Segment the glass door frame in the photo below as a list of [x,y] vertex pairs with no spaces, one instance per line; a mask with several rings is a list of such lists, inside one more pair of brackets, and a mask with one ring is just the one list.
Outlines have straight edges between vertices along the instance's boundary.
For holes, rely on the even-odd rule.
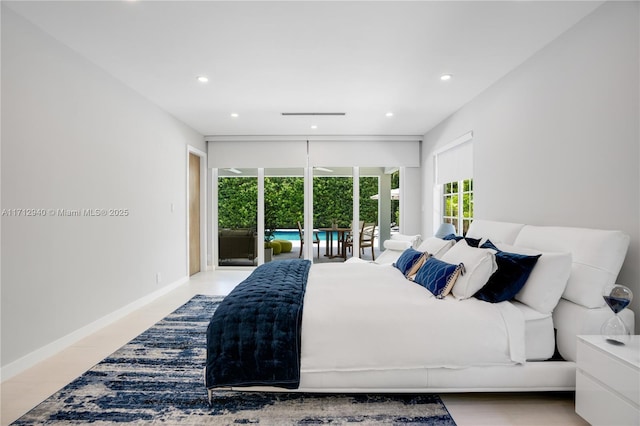
[[[305,221],[304,225],[305,243],[304,258],[313,260],[313,246],[311,242],[314,227],[313,216],[313,209],[314,201],[313,191],[314,167],[307,167],[305,170]],[[359,195],[360,191],[359,180],[360,175],[358,166],[352,166],[352,195],[353,199],[352,206],[352,227],[351,231],[352,235],[359,235],[358,222],[359,224]],[[359,238],[353,238],[353,253],[359,253]]]
[[[312,240],[314,227],[313,216],[313,188],[314,168],[308,165],[303,169],[304,185],[304,237],[303,258],[313,260],[314,245]],[[210,227],[211,231],[210,247],[212,247],[212,265],[215,270],[221,268],[218,257],[219,250],[217,237],[219,229],[218,210],[218,187],[219,173],[218,168],[212,168],[210,175],[211,197],[213,204]],[[264,235],[265,230],[264,217],[265,195],[264,190],[265,168],[260,166],[257,170],[258,187],[257,202],[257,265],[264,265],[264,238],[259,237]],[[359,166],[352,166],[353,195],[352,216],[352,235],[359,235],[358,225],[360,220],[360,183],[361,171]],[[353,253],[360,253],[359,238],[353,238]],[[386,185],[381,185],[383,179],[379,178],[379,191],[387,190]],[[380,225],[380,217],[384,210],[378,208],[378,225]],[[235,267],[245,269],[248,267]],[[223,267],[230,269],[234,267]]]

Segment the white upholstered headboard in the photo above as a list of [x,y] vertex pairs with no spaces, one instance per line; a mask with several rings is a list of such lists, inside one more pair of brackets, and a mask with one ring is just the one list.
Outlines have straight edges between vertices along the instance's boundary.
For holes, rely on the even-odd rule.
[[[553,311],[554,325],[557,330],[557,345],[562,356],[568,360],[575,360],[576,346],[576,334],[600,334],[600,326],[611,314],[602,297],[603,288],[607,285],[615,282],[626,255],[629,243],[629,237],[620,231],[568,227],[538,226],[474,219],[466,236],[474,238],[488,238],[495,242],[502,242],[520,247],[549,252],[571,252],[571,272],[565,289],[559,303]],[[626,309],[621,313],[625,322],[633,331],[634,313]]]

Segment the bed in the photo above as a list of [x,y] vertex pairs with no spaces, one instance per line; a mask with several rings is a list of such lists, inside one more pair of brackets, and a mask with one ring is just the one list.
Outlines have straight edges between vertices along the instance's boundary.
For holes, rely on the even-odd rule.
[[[599,334],[600,325],[611,315],[601,296],[603,286],[614,282],[626,255],[629,237],[618,231],[557,227],[544,227],[476,219],[462,241],[400,236],[386,244],[387,249],[375,263],[353,259],[343,264],[311,264],[301,260],[274,262],[260,267],[228,296],[214,316],[208,330],[206,385],[210,392],[217,389],[312,392],[416,392],[555,391],[575,389],[576,336],[580,334]],[[448,294],[438,297],[428,288],[408,279],[399,266],[410,250],[431,254],[422,260],[464,266],[464,275],[458,275]],[[479,291],[497,273],[499,260],[504,254],[536,259],[519,290],[507,300],[493,303],[478,299]],[[627,324],[633,327],[633,312],[627,310],[622,313]],[[424,271],[425,263],[416,270]]]

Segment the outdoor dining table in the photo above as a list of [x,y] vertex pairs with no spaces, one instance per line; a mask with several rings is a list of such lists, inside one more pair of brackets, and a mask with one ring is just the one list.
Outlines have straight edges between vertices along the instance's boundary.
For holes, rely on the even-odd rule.
[[[325,256],[331,258],[341,257],[346,259],[346,244],[345,246],[346,237],[351,230],[351,228],[331,227],[326,228],[320,228],[317,230],[325,232]],[[337,245],[337,251],[335,255],[333,249],[334,232],[336,233]]]

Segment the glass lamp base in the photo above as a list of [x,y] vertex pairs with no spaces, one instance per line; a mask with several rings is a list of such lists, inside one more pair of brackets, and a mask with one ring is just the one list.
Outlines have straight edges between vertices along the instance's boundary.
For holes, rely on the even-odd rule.
[[601,328],[601,333],[607,342],[614,344],[620,345],[624,345],[630,341],[630,331],[623,321],[616,315],[615,315],[604,323]]

